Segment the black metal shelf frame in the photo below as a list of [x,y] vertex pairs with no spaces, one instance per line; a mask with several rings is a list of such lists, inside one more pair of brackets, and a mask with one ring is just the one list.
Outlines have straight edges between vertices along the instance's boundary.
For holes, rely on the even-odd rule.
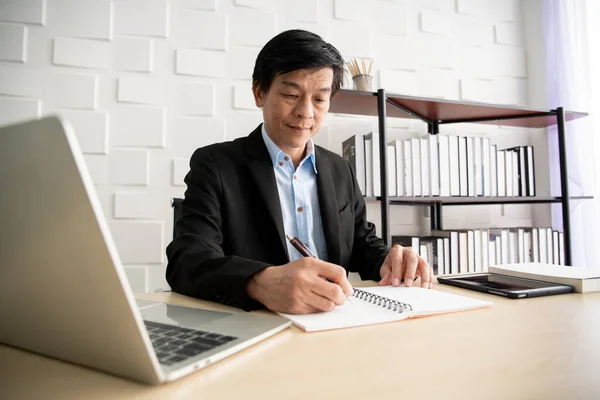
[[[380,151],[380,164],[381,194],[380,198],[382,226],[382,237],[387,245],[391,245],[391,235],[389,221],[389,208],[390,204],[426,206],[430,207],[430,215],[431,229],[443,230],[442,211],[442,205],[515,204],[553,203],[561,203],[565,251],[565,265],[571,265],[571,249],[570,202],[568,186],[568,175],[566,155],[565,112],[562,107],[553,110],[512,116],[502,116],[440,120],[430,119],[416,112],[389,99],[384,89],[379,89],[376,94],[377,98],[378,120],[380,139],[379,147]],[[476,123],[480,122],[535,118],[553,116],[557,118],[561,190],[561,196],[557,197],[538,198],[534,197],[472,198],[462,198],[458,197],[446,198],[429,198],[423,197],[399,198],[389,198],[387,187],[387,167],[386,108],[387,103],[428,124],[428,133],[434,135],[438,134],[440,124],[463,123]]]

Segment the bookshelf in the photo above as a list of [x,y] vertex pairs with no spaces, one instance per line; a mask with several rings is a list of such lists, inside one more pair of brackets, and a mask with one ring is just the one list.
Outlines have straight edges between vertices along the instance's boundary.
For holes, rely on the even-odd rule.
[[[389,219],[389,205],[430,206],[431,228],[437,230],[443,230],[442,213],[443,206],[505,204],[527,204],[560,203],[562,210],[563,228],[566,265],[571,265],[571,240],[569,207],[571,198],[568,192],[565,122],[587,116],[586,113],[566,111],[561,107],[549,110],[529,109],[517,107],[508,107],[490,104],[423,98],[387,93],[384,88],[375,92],[365,92],[341,89],[332,100],[329,112],[336,113],[378,116],[379,134],[381,196],[364,198],[368,200],[379,200],[381,205],[382,237],[387,245],[391,245],[391,237]],[[456,123],[475,123],[532,128],[545,128],[557,124],[561,190],[561,196],[507,197],[441,197],[437,196],[411,197],[389,197],[387,188],[386,121],[388,117],[396,118],[417,119],[427,124],[429,134],[434,135],[438,134],[440,125]],[[578,197],[575,199],[589,199],[592,197]]]

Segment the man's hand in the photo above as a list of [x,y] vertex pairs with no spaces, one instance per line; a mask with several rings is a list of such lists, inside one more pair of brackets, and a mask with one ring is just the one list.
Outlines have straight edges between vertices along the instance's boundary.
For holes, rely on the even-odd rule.
[[272,311],[294,314],[305,314],[332,310],[335,306],[344,304],[347,297],[352,295],[353,289],[346,277],[345,269],[337,265],[313,258],[305,257],[281,266],[267,268],[257,273],[248,281],[247,288],[248,296],[260,302]]
[[398,287],[403,279],[405,284],[409,288],[413,283],[417,277],[421,277],[421,288],[431,288],[433,280],[433,270],[421,257],[417,255],[411,247],[403,247],[399,245],[393,246],[380,269],[381,280],[378,285],[382,286],[391,284]]

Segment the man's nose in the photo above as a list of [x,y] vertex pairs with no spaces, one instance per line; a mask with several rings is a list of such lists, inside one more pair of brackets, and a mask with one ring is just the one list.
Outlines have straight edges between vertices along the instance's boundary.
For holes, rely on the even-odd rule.
[[313,105],[310,99],[302,98],[297,102],[296,107],[296,115],[304,119],[310,119],[314,117],[314,112]]

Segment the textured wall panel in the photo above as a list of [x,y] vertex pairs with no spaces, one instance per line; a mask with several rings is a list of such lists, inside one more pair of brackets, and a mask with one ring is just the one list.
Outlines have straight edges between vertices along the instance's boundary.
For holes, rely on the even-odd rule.
[[149,182],[149,156],[148,151],[142,150],[111,150],[108,156],[108,176],[109,184],[116,185],[148,186]]
[[456,8],[458,13],[470,15],[478,17],[488,17],[489,13],[489,7],[488,0],[456,0]]
[[495,35],[495,42],[500,44],[504,44],[514,46],[519,46],[523,43],[523,39],[520,27],[514,23],[510,23],[500,22],[495,25],[494,29]]
[[164,250],[162,236],[163,222],[151,222],[115,222],[109,223],[109,227],[116,245],[119,255],[123,264],[159,263],[163,261],[163,256]]
[[27,55],[27,35],[28,31],[26,27],[22,26],[0,23],[0,60],[11,61],[25,62]]
[[412,12],[404,5],[386,1],[374,1],[374,20],[377,27],[383,33],[399,35],[406,35],[407,31],[407,15]]
[[8,67],[0,66],[0,95],[7,95],[27,97],[41,98],[43,93],[43,82],[44,74],[42,70],[17,68],[12,66]]
[[213,77],[225,77],[227,69],[227,62],[226,53],[216,51],[196,50],[188,49],[186,50],[177,50],[176,55],[176,73],[179,74],[200,76]]
[[216,0],[172,0],[175,4],[182,8],[189,9],[212,10],[212,11],[216,10]]
[[139,107],[129,107],[123,106],[116,109],[111,113],[110,122],[110,145],[116,147],[164,147],[165,143],[165,110],[161,108]]
[[198,48],[218,50],[225,50],[227,45],[227,15],[213,12],[190,10],[180,10],[177,16],[177,23],[173,26],[176,46],[180,48]]
[[[419,49],[414,40],[409,38],[395,35],[375,35],[374,46],[374,64],[372,73],[377,69],[384,68],[389,69],[416,70],[419,60]],[[394,51],[389,51],[389,49],[394,49]]]
[[527,88],[525,79],[515,78],[495,78],[493,84],[494,102],[502,104],[522,106],[526,106],[527,102]]
[[361,21],[365,19],[365,15],[370,15],[372,11],[371,6],[372,1],[366,0],[334,0],[334,18],[339,19],[353,21]]
[[197,117],[178,117],[173,119],[170,131],[172,138],[172,149],[174,157],[190,157],[197,148],[225,140],[225,121],[221,119]]
[[424,97],[430,97],[447,99],[458,100],[459,96],[459,84],[452,71],[436,69],[425,69],[418,72],[418,80],[419,96]]
[[98,80],[96,75],[73,74],[57,74],[54,80],[56,99],[56,105],[58,108],[73,109],[86,109],[95,110],[97,106],[97,82]]
[[0,126],[11,123],[40,117],[41,107],[41,103],[39,100],[23,99],[0,97]]
[[456,67],[458,58],[456,43],[442,36],[430,36],[427,40],[423,40],[420,49],[420,53],[421,67],[428,67],[448,69],[452,69]]
[[[371,56],[371,32],[369,28],[357,29],[350,24],[345,24],[343,25],[337,25],[331,29],[330,34],[331,41],[344,57],[367,56]],[[376,40],[373,44],[377,45]]]
[[172,186],[185,186],[184,179],[186,175],[190,169],[189,165],[190,159],[188,158],[174,158],[172,166]]
[[452,34],[451,38],[456,39],[460,44],[473,46],[484,47],[492,43],[493,43],[493,27],[483,19],[467,15],[456,15],[453,19],[454,30]]
[[91,68],[100,69],[110,69],[112,57],[110,43],[92,40],[65,38],[54,38],[54,45],[53,60],[54,64],[70,66]]
[[168,197],[166,194],[158,193],[124,192],[119,191],[114,194],[114,217],[128,219],[159,219],[163,217],[168,205]]
[[317,23],[319,18],[319,0],[305,0],[301,2],[294,0],[284,0],[283,2],[285,15],[288,20],[298,22],[304,22]]
[[492,52],[487,48],[469,47],[462,48],[460,56],[460,61],[462,68],[462,76],[471,78],[482,79],[492,79],[494,75],[494,70],[492,60]]
[[147,72],[151,72],[153,63],[153,42],[151,39],[119,36],[114,39],[113,46],[113,65],[116,70]]
[[[230,43],[234,45],[257,46],[261,47],[276,34],[275,25],[275,14],[267,11],[238,8],[230,14],[229,35],[230,33]],[[252,28],[248,29],[247,25],[248,21],[252,21]]]
[[275,7],[276,3],[274,3],[278,0],[234,0],[234,4],[237,6],[256,8],[267,9],[272,9]]
[[164,85],[164,80],[155,78],[133,77],[123,77],[118,79],[118,90],[117,99],[119,102],[123,102],[147,104],[161,104],[166,103]]
[[108,157],[104,155],[88,154],[84,154],[84,158],[87,169],[90,175],[92,181],[94,185],[98,185],[103,186],[109,184],[108,174],[108,161],[109,163]]
[[492,102],[493,96],[493,85],[491,81],[470,79],[462,79],[460,82],[461,96],[461,100],[469,101],[482,102]]
[[124,268],[127,279],[132,291],[135,293],[143,293],[147,291],[147,268],[143,266],[136,266],[134,267],[128,266]]
[[61,36],[96,39],[110,39],[112,35],[111,15],[112,3],[105,1],[58,0],[53,0],[48,3],[47,27],[52,30],[54,36]]
[[263,122],[262,113],[257,111],[252,112],[248,111],[240,111],[235,118],[229,119],[227,121],[225,140],[234,140],[235,138],[247,136]]
[[422,31],[425,32],[439,34],[443,35],[447,35],[451,33],[453,29],[452,21],[453,15],[448,13],[431,10],[420,12],[420,26]]
[[175,105],[174,110],[176,114],[185,115],[199,115],[210,116],[215,114],[215,85],[210,83],[193,82],[195,83],[180,83],[175,86],[176,93],[175,98]]
[[100,113],[85,111],[60,111],[60,114],[71,123],[77,137],[79,145],[83,153],[107,154],[108,148],[108,115],[105,113]]
[[251,79],[257,56],[260,50],[258,47],[232,46],[227,53],[227,77],[235,79]]
[[525,49],[502,45],[493,45],[493,63],[495,70],[495,75],[505,77],[516,77],[521,78],[526,76],[526,62]]
[[233,97],[234,99],[233,104],[234,108],[239,109],[243,109],[256,110],[257,108],[252,91],[252,86],[251,81],[247,81],[243,82],[238,82],[234,84]]
[[416,72],[384,69],[386,70],[379,70],[379,86],[386,89],[388,91],[394,93],[398,93],[417,96],[419,95],[419,90]]
[[46,17],[46,0],[2,0],[0,3],[0,21],[15,22],[20,22],[44,25]]
[[504,21],[513,22],[517,20],[517,15],[519,14],[520,0],[491,0],[490,7],[490,14],[495,20],[500,21]]
[[169,29],[168,21],[169,11],[168,0],[129,0],[114,2],[114,31],[118,34],[124,34],[161,37],[167,37]]

